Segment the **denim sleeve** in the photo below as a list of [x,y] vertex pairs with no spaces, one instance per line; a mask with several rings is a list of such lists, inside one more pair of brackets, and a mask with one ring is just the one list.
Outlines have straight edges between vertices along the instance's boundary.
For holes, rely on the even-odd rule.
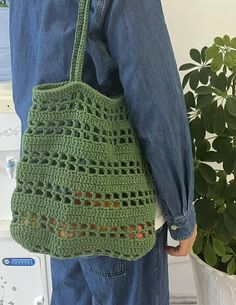
[[151,168],[158,192],[158,199],[165,215],[170,233],[173,239],[178,240],[186,239],[192,235],[196,222],[195,208],[193,204],[194,190],[194,172],[190,132],[189,127],[183,92],[175,59],[160,0],[105,0],[108,8],[104,10],[105,20],[105,33],[110,54],[116,65],[118,70],[128,108],[147,160]]

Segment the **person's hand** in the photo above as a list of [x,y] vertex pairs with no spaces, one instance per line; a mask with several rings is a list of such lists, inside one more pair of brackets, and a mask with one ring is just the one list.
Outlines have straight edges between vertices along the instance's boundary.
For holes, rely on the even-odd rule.
[[191,251],[197,235],[197,224],[192,235],[190,238],[184,240],[180,240],[179,243],[179,245],[175,247],[171,246],[165,246],[165,250],[169,255],[176,256],[187,256]]

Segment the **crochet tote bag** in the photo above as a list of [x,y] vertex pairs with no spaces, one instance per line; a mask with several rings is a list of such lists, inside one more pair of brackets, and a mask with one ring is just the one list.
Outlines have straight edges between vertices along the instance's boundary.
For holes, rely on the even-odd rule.
[[33,88],[32,104],[28,116],[28,126],[23,135],[22,142],[22,155],[17,163],[16,172],[16,185],[11,198],[11,205],[12,217],[10,228],[12,238],[26,249],[32,252],[42,253],[59,258],[73,258],[79,256],[103,255],[130,260],[135,260],[143,256],[152,249],[156,241],[155,228],[155,213],[157,198],[157,191],[150,168],[144,157],[126,106],[124,95],[109,97],[102,94],[81,80],[85,49],[90,2],[89,0],[80,0],[70,72],[70,79],[64,82],[40,84]]

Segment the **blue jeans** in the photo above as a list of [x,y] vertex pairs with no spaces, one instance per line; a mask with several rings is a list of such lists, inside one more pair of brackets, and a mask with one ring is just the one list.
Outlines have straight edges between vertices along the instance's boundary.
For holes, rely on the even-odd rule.
[[163,226],[156,230],[156,242],[153,249],[140,259],[131,261],[104,256],[79,257],[72,259],[65,259],[63,260],[51,257],[52,282],[53,288],[52,296],[50,305],[169,305],[169,289],[168,266],[167,254],[164,250],[167,240],[167,226],[166,222]]

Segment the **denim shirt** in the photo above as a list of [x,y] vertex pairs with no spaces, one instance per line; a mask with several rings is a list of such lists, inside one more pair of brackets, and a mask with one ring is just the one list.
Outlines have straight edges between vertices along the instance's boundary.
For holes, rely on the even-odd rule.
[[[151,168],[158,192],[158,200],[163,210],[172,238],[178,240],[185,239],[191,236],[196,222],[195,208],[193,204],[194,190],[194,171],[190,133],[183,93],[177,67],[160,0],[91,0],[87,41],[82,80],[107,96],[111,96],[124,93],[127,105],[147,160]],[[72,53],[79,0],[11,0],[10,11],[10,38],[12,69],[13,97],[16,111],[21,121],[22,134],[27,127],[27,117],[31,103],[33,86],[43,83],[52,83],[68,80]]]

